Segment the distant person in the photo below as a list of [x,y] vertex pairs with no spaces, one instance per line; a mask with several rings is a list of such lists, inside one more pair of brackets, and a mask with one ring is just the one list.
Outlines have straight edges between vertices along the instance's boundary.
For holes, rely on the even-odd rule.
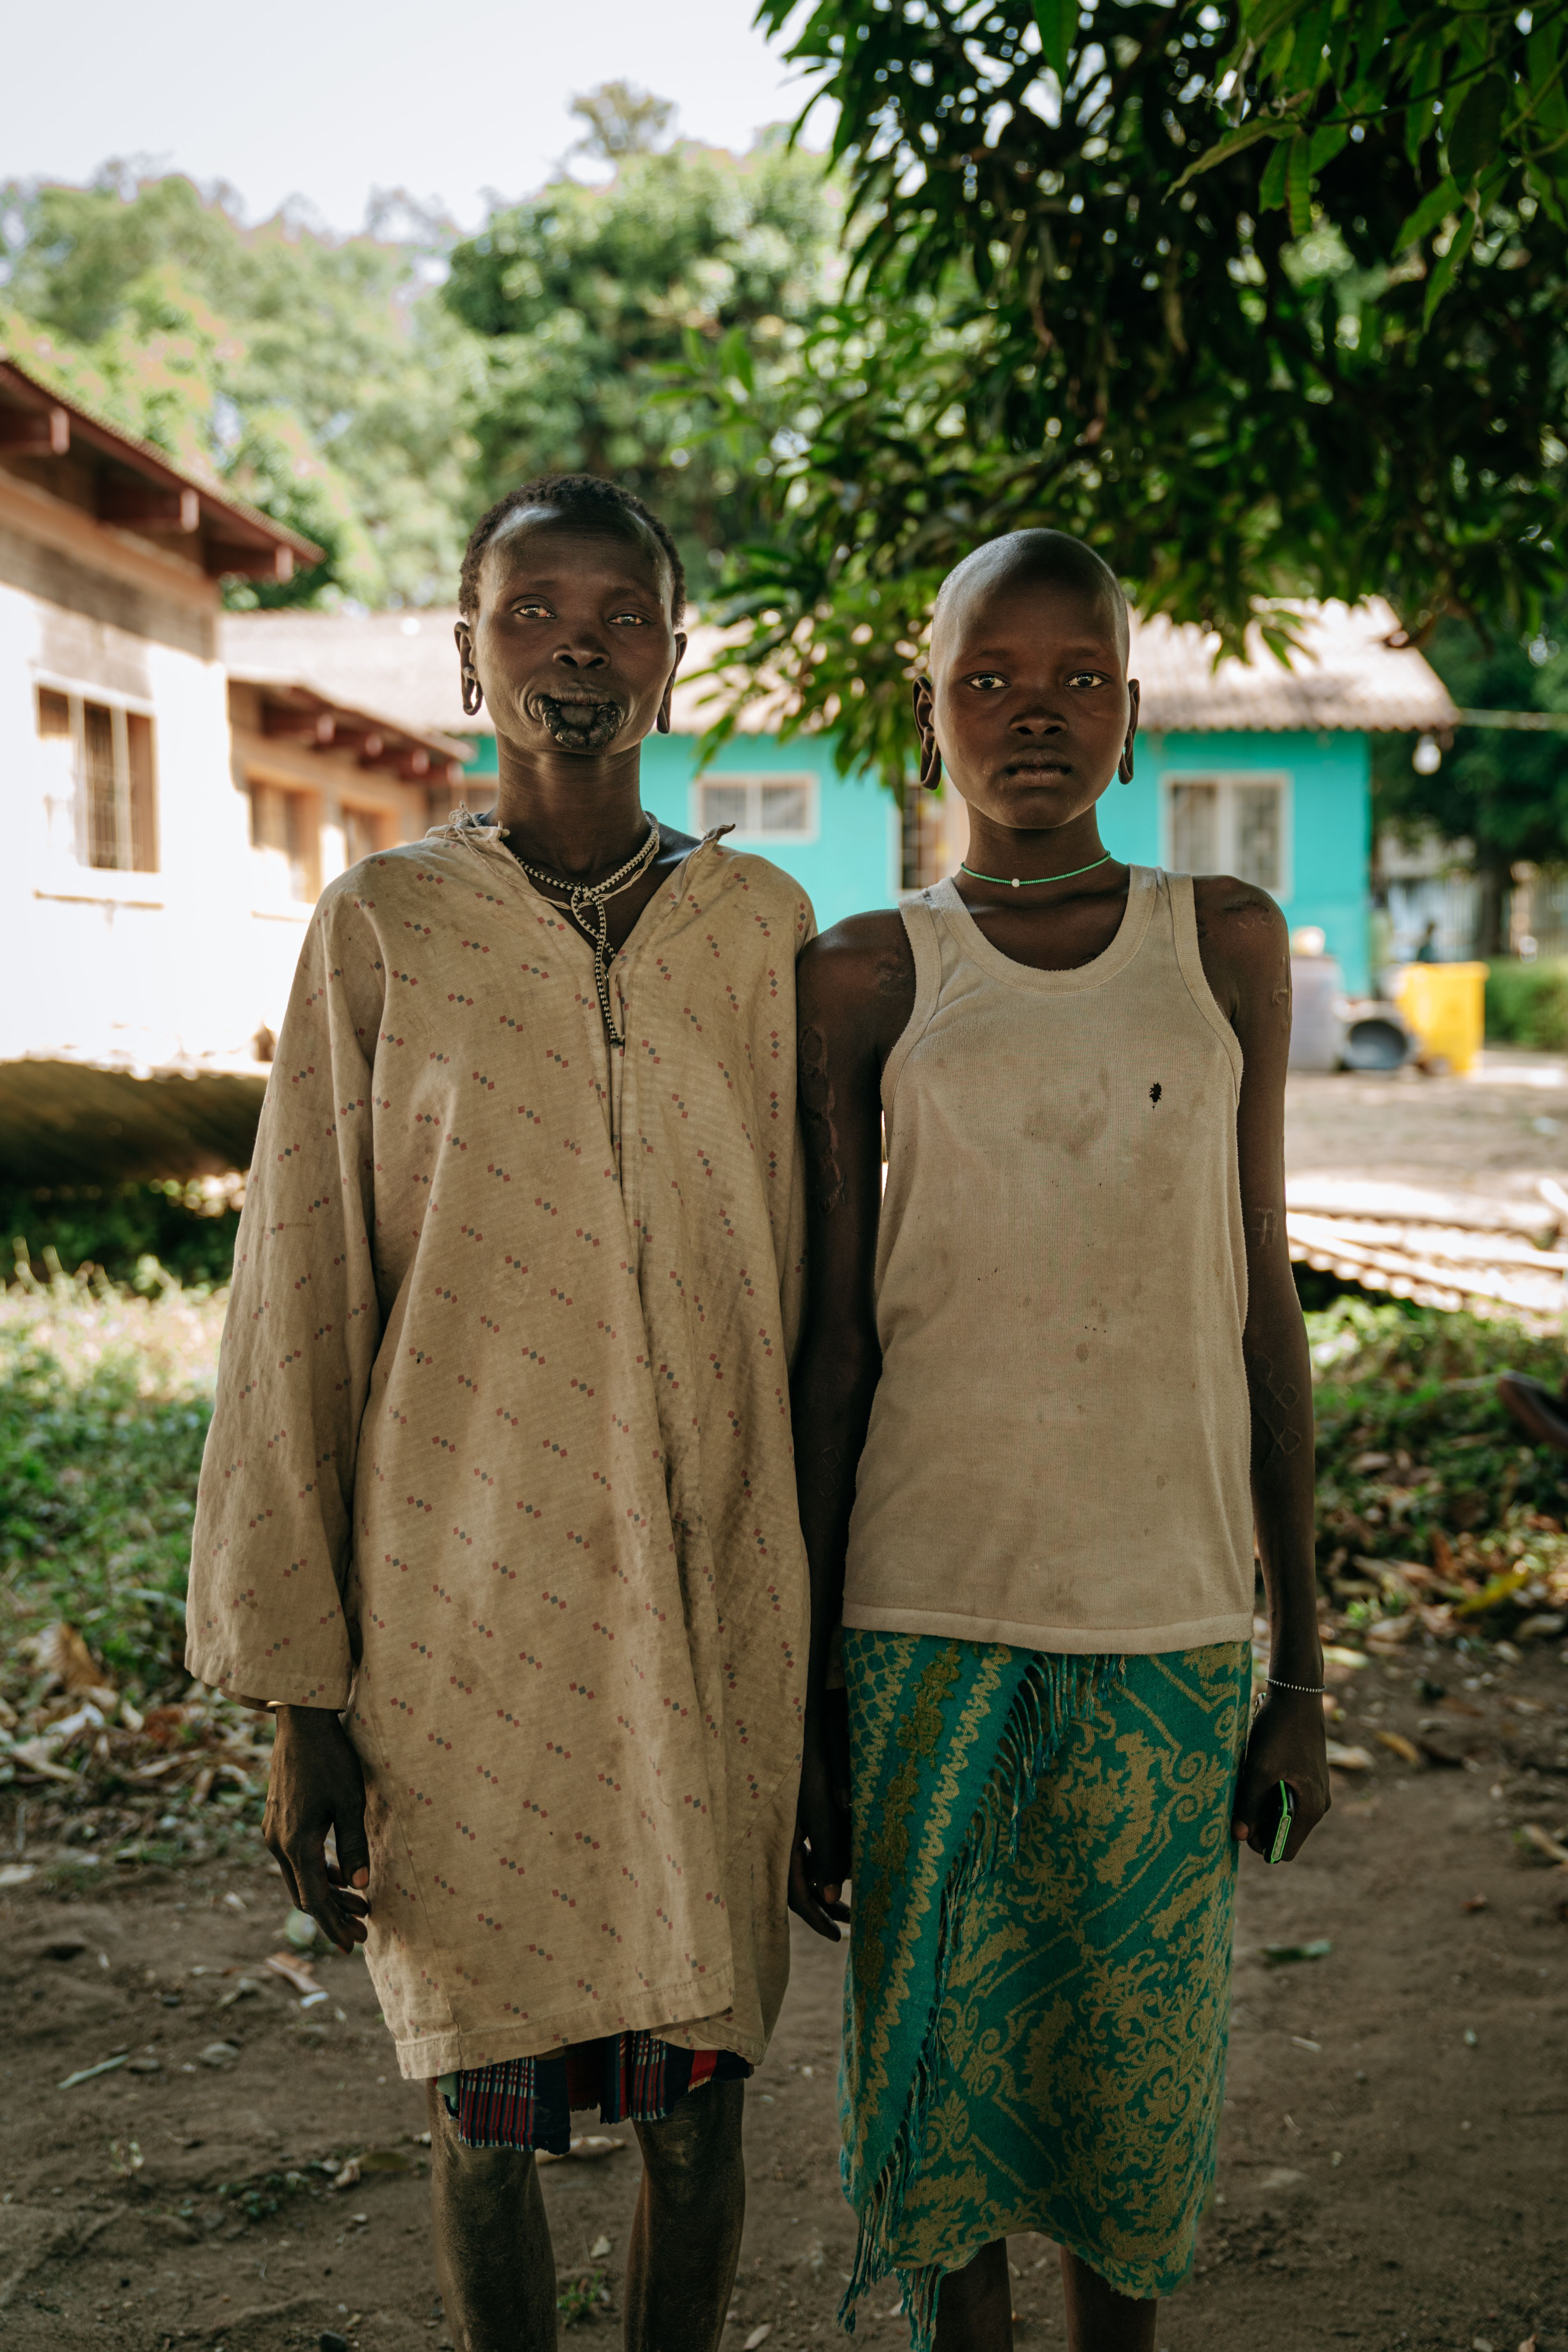
[[1412,960],[1419,963],[1431,964],[1441,961],[1437,945],[1437,926],[1435,919],[1428,919],[1425,925]]
[[[851,918],[805,950],[800,971],[801,1087],[811,1181],[809,1310],[795,1384],[800,1495],[813,1580],[812,1662],[797,1865],[819,1931],[831,1934],[846,1866],[829,1721],[830,1644],[840,1622],[849,1720],[853,1890],[843,2088],[846,2178],[860,2228],[847,2305],[896,2271],[915,2352],[1003,2352],[1012,2342],[1008,2232],[1037,2231],[1060,2246],[1072,2352],[1152,2352],[1157,2304],[1185,2279],[1212,2179],[1222,2100],[1237,1841],[1264,1851],[1292,1790],[1288,1860],[1329,1807],[1314,1566],[1310,1365],[1286,1244],[1281,1118],[1289,1034],[1289,940],[1274,902],[1247,883],[1122,866],[1101,845],[1096,804],[1115,778],[1131,779],[1137,710],[1123,594],[1099,555],[1058,532],[1030,529],[987,543],[947,578],[914,703],[926,785],[946,773],[970,809],[970,851],[959,873],[891,911]],[[1273,1626],[1269,1682],[1251,1712],[1255,1522]]]
[[1394,963],[1394,928],[1386,890],[1374,891],[1368,924],[1369,965],[1373,989],[1377,999],[1386,1001],[1390,993],[1392,970]]
[[602,479],[557,476],[515,490],[476,526],[463,567],[458,644],[465,709],[490,708],[500,766],[494,823],[460,815],[421,843],[369,857],[324,892],[310,923],[268,1094],[243,1221],[195,1535],[188,1660],[194,1674],[278,1708],[265,1834],[296,1900],[341,1949],[362,1943],[404,2074],[428,2084],[437,2263],[450,2335],[471,2352],[555,2344],[557,2270],[532,2152],[567,2152],[574,2107],[635,2125],[647,2167],[626,2249],[626,2342],[637,2352],[712,2352],[725,2323],[743,2222],[742,2082],[764,2052],[784,1992],[808,1592],[793,1484],[787,1364],[800,1291],[802,1217],[795,1124],[794,966],[813,919],[798,886],[765,861],[664,827],[640,805],[640,743],[668,723],[686,592],[674,541],[646,507]]

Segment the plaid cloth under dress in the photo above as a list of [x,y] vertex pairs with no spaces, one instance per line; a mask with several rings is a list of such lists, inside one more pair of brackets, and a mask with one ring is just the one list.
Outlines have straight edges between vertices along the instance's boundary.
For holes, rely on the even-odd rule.
[[559,2052],[523,2057],[443,2076],[437,2084],[462,2144],[479,2147],[504,2147],[566,2155],[571,2145],[571,2111],[597,2104],[604,2123],[665,2121],[682,2097],[709,2083],[743,2081],[753,2072],[750,2063],[731,2051],[695,2051],[669,2043],[650,2032],[630,2031],[579,2042]]

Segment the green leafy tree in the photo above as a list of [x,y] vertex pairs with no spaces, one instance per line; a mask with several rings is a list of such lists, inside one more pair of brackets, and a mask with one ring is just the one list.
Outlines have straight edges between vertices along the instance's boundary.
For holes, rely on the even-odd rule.
[[427,602],[450,594],[466,531],[471,447],[459,423],[479,383],[477,347],[431,288],[431,266],[449,234],[437,222],[405,222],[411,234],[333,238],[282,216],[254,230],[242,227],[220,194],[209,198],[180,176],[135,182],[110,166],[90,187],[13,186],[0,193],[7,337],[23,359],[188,465],[307,532],[327,550],[327,562],[285,586],[243,583],[232,593],[237,603],[310,602],[346,594],[368,603]]
[[[1235,5],[1173,9],[1157,0],[1102,0],[1086,16],[1064,0],[820,1],[797,23],[787,0],[763,0],[758,20],[792,36],[787,54],[839,108],[835,152],[850,203],[848,295],[812,324],[793,372],[750,388],[714,361],[685,380],[717,436],[764,451],[754,496],[761,525],[731,569],[729,613],[750,625],[752,678],[782,671],[800,690],[799,725],[834,724],[843,760],[871,760],[900,780],[908,763],[907,680],[942,573],[980,539],[1026,523],[1054,522],[1101,548],[1143,607],[1205,623],[1234,648],[1257,611],[1281,596],[1387,594],[1417,639],[1447,611],[1528,633],[1564,572],[1557,534],[1568,446],[1561,316],[1568,230],[1520,173],[1479,172],[1466,265],[1432,305],[1461,224],[1427,199],[1458,165],[1357,120],[1313,148],[1313,184],[1274,202],[1282,139],[1260,137],[1211,152],[1235,111],[1270,107],[1278,53],[1250,51]],[[1315,24],[1383,16],[1324,0]]]
[[676,110],[672,103],[623,80],[611,80],[572,100],[570,111],[588,127],[578,143],[578,151],[598,160],[616,163],[628,155],[654,152],[672,123]]
[[1286,208],[1300,234],[1309,218],[1323,169],[1352,139],[1373,138],[1398,144],[1421,182],[1419,205],[1395,239],[1395,248],[1441,221],[1447,241],[1425,296],[1428,319],[1459,270],[1495,204],[1540,203],[1561,227],[1568,224],[1568,8],[1560,4],[1522,10],[1509,0],[1384,0],[1374,5],[1352,5],[1352,0],[1242,0],[1230,81],[1220,88],[1235,124],[1193,167],[1194,173],[1258,143],[1268,156],[1259,202]]
[[479,494],[488,500],[532,473],[560,468],[613,475],[659,506],[702,578],[706,555],[743,533],[754,518],[762,446],[744,417],[729,436],[713,433],[704,394],[668,396],[668,371],[681,364],[705,380],[709,367],[763,395],[794,376],[800,337],[820,304],[837,225],[837,200],[819,161],[795,152],[775,135],[742,158],[687,146],[664,153],[643,152],[624,135],[626,93],[611,85],[578,110],[623,124],[602,152],[620,157],[615,178],[600,187],[561,178],[524,203],[494,215],[481,233],[454,248],[444,296],[454,319],[484,343],[484,379],[474,414]]

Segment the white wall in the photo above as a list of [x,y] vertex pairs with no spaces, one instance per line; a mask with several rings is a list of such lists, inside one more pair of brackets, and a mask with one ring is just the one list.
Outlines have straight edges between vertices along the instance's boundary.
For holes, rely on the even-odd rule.
[[[0,583],[0,742],[5,848],[0,854],[0,1060],[25,1055],[90,1060],[144,1069],[163,1066],[251,1067],[258,1027],[277,1027],[309,909],[256,915],[247,803],[231,778],[226,675],[219,662],[77,614],[63,633],[57,610],[26,590]],[[36,695],[40,683],[121,700],[113,688],[132,676],[140,682],[133,706],[152,709],[155,733],[159,871],[143,875],[92,869],[79,863],[63,811],[51,829],[48,803],[61,789],[58,748],[37,738]]]

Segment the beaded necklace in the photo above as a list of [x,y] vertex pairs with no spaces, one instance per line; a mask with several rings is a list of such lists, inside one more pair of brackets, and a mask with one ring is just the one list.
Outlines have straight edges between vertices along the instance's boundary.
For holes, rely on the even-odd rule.
[[[623,866],[597,884],[587,887],[528,862],[514,851],[517,864],[530,879],[567,894],[566,911],[593,949],[595,982],[605,1034],[612,1048],[624,1049],[625,1039],[616,1030],[611,1008],[607,973],[609,959],[607,900],[627,887],[645,873],[660,847],[660,834],[657,821],[649,818],[649,833],[637,853]],[[592,929],[587,918],[590,913],[597,919]]]
[[1034,877],[1000,877],[983,875],[961,861],[961,870],[975,878],[985,882],[1016,889],[1023,887],[1037,887],[1060,879],[1076,878],[1110,861],[1113,854],[1109,853],[1086,866],[1058,875],[1048,875]]

